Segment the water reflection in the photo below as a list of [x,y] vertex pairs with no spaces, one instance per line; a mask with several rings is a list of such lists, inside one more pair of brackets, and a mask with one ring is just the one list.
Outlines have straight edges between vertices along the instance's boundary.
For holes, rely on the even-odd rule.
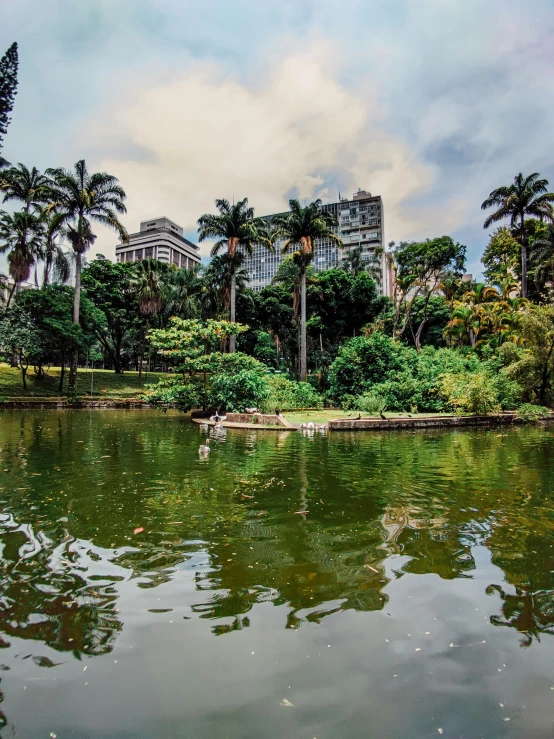
[[[366,614],[385,610],[400,578],[436,575],[443,581],[475,580],[480,595],[499,606],[486,620],[503,631],[518,630],[522,647],[536,646],[554,630],[554,556],[550,497],[554,478],[552,433],[545,427],[508,431],[378,435],[304,435],[287,432],[212,432],[213,444],[209,460],[197,460],[198,430],[180,416],[149,413],[4,413],[0,430],[0,548],[0,624],[7,669],[27,658],[40,668],[59,669],[69,660],[110,654],[125,628],[124,609],[132,621],[139,611],[152,620],[173,617],[196,623],[207,639],[265,627],[268,606],[280,609],[280,629],[301,631],[347,612]],[[487,548],[491,562],[479,565],[475,553]]]

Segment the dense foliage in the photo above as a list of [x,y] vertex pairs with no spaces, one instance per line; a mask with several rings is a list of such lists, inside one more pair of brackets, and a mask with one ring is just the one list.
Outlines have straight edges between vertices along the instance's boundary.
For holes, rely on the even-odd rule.
[[[13,212],[0,212],[0,252],[7,254],[9,278],[1,277],[4,304],[0,320],[0,346],[4,359],[21,368],[23,385],[30,365],[41,378],[52,364],[61,365],[60,392],[74,394],[77,366],[92,357],[117,373],[136,368],[140,385],[144,368],[168,374],[145,394],[154,403],[233,410],[255,407],[264,410],[314,408],[327,403],[374,414],[389,411],[420,412],[480,412],[554,403],[554,196],[538,173],[517,176],[512,185],[496,188],[482,204],[489,212],[484,227],[499,223],[483,253],[486,282],[474,282],[465,272],[466,247],[446,235],[419,241],[392,242],[384,255],[378,249],[370,265],[359,248],[345,249],[338,268],[317,272],[311,265],[322,238],[342,248],[337,221],[317,200],[304,206],[291,199],[289,212],[269,219],[258,219],[246,198],[232,204],[224,198],[216,201],[217,213],[199,217],[199,240],[214,239],[211,264],[183,270],[153,259],[114,264],[100,255],[82,269],[82,257],[95,241],[94,223],[111,227],[124,242],[128,235],[119,218],[125,211],[125,192],[113,174],[91,173],[82,159],[72,169],[52,168],[43,173],[22,164],[1,168],[0,181],[3,201],[18,205]],[[243,260],[258,245],[274,251],[277,243],[286,255],[271,284],[257,292],[250,290]],[[5,132],[17,76],[17,49],[14,45],[0,63],[0,143]],[[379,295],[376,266],[381,258],[393,282],[390,299]],[[33,277],[37,289],[22,289]],[[66,389],[63,368],[71,369]],[[75,287],[65,285],[71,270]]]

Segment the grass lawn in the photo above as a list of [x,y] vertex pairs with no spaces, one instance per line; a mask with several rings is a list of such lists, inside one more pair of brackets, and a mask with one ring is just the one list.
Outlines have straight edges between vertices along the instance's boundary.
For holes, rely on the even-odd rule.
[[[291,423],[296,423],[311,422],[321,424],[326,423],[330,420],[350,417],[351,418],[357,418],[359,412],[355,411],[345,411],[338,409],[324,409],[320,411],[299,411],[283,413],[284,417]],[[405,418],[409,415],[414,418],[421,418],[433,416],[447,416],[453,414],[435,413],[421,413],[413,414],[392,412],[384,411],[385,418]],[[366,413],[361,413],[361,418],[375,418],[380,416]]]
[[[143,373],[143,386],[138,385],[138,373],[134,371],[127,371],[122,374],[115,374],[113,370],[92,370],[79,369],[77,375],[77,396],[90,395],[91,385],[91,375],[94,374],[93,385],[93,392],[94,396],[125,398],[136,397],[142,393],[145,385],[157,381],[164,373]],[[59,388],[60,367],[51,367],[45,378],[39,379],[34,373],[31,366],[27,373],[27,391],[23,389],[20,370],[1,363],[0,368],[0,397],[60,397]],[[66,368],[64,379],[64,392],[67,392],[67,385],[69,373]]]

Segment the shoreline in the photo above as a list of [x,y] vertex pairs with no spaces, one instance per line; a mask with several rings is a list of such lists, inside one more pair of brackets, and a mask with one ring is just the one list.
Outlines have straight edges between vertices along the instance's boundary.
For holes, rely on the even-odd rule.
[[[499,413],[471,415],[432,415],[409,417],[404,416],[382,419],[378,417],[368,417],[359,419],[341,418],[330,419],[326,425],[326,431],[374,431],[421,430],[433,428],[468,428],[472,427],[489,428],[502,425],[521,425],[540,422],[547,423],[554,421],[554,411],[542,419],[530,420],[519,418],[516,412],[504,412]],[[67,410],[94,409],[111,409],[148,410],[156,407],[138,398],[107,398],[84,396],[72,401],[66,397],[23,397],[5,398],[0,404],[0,410],[53,409]],[[238,414],[228,413],[227,420],[222,423],[223,428],[232,428],[256,430],[283,431],[307,430],[299,423],[291,423],[283,416],[256,414],[256,421],[250,422],[250,414]],[[202,411],[192,411],[190,415],[192,423],[214,425]]]

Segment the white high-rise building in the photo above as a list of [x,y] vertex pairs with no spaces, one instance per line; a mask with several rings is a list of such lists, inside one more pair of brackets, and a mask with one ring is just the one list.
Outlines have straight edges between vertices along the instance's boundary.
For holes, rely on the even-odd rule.
[[183,229],[168,218],[163,217],[141,222],[139,232],[130,234],[128,243],[121,243],[116,246],[116,262],[132,262],[147,258],[151,258],[180,267],[187,268],[200,263],[199,247],[186,239],[183,235]]
[[[333,214],[337,219],[338,225],[334,232],[341,238],[344,248],[340,249],[328,239],[323,239],[316,242],[312,265],[318,271],[339,267],[343,258],[355,248],[362,248],[361,259],[372,266],[372,276],[376,282],[378,290],[381,294],[388,294],[388,287],[386,277],[384,249],[384,218],[382,198],[360,189],[351,199],[341,199],[335,203],[323,205],[322,209]],[[255,290],[259,290],[270,284],[285,256],[280,252],[284,242],[281,240],[275,244],[275,253],[270,253],[263,245],[255,245],[252,256],[246,256],[244,266],[249,275],[249,287]],[[271,220],[272,216],[265,216],[266,220]]]

